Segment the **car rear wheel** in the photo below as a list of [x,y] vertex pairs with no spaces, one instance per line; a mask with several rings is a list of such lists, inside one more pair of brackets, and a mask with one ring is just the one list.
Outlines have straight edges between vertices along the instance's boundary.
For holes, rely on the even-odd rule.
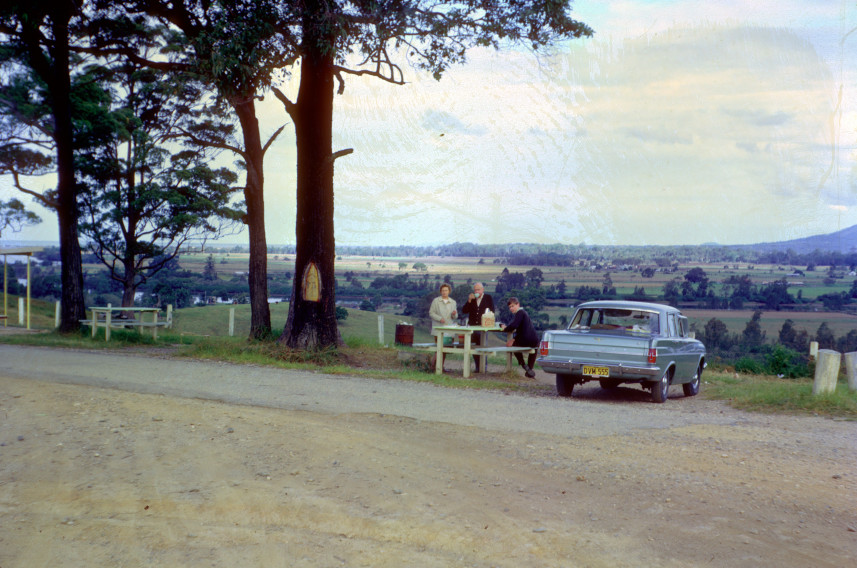
[[571,397],[575,382],[572,375],[566,374],[556,374],[556,387],[558,396],[563,397]]
[[684,395],[688,397],[697,395],[699,392],[704,364],[700,362],[698,369],[694,378],[691,382],[682,384]]
[[653,401],[657,403],[664,403],[668,397],[668,391],[671,380],[672,370],[668,369],[659,381],[655,381],[651,384]]

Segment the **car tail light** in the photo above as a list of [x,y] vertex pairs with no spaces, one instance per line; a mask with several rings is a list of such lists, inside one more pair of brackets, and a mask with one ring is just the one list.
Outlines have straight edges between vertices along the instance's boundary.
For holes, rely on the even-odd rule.
[[549,351],[548,342],[549,341],[541,341],[540,344],[539,354],[543,356],[547,356]]
[[653,364],[657,363],[657,352],[655,348],[650,348],[648,351],[648,363]]

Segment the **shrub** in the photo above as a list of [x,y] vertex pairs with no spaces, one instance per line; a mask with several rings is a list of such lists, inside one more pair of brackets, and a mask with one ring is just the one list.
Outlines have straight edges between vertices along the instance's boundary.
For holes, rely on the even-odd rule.
[[766,356],[766,363],[767,369],[771,374],[791,378],[805,377],[810,376],[809,369],[803,356],[796,351],[779,344],[776,344]]
[[743,356],[735,362],[735,371],[745,373],[760,375],[766,372],[765,366],[751,357],[747,356]]

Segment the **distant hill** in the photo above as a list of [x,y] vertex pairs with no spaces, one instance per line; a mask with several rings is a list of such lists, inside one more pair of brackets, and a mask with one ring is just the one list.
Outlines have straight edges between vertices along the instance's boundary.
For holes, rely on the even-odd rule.
[[[554,252],[558,254],[573,254],[575,249],[597,247],[605,250],[635,248],[667,249],[674,248],[712,247],[753,251],[760,253],[775,251],[786,251],[790,249],[797,254],[808,254],[816,251],[849,254],[857,253],[857,225],[836,232],[785,241],[737,245],[723,245],[716,243],[705,243],[698,245],[574,245],[527,243],[495,244],[455,243],[429,246],[411,245],[382,246],[337,244],[337,254],[384,256],[483,256],[490,257],[507,256],[511,254],[531,254],[539,252]],[[222,243],[211,241],[205,250],[235,252],[248,250],[248,244]],[[59,243],[50,241],[23,241],[3,240],[2,247],[27,246],[58,247]],[[295,254],[295,245],[279,245],[268,242],[269,253]]]
[[757,251],[785,251],[790,249],[799,254],[807,254],[816,250],[828,252],[838,252],[844,254],[857,252],[857,225],[832,233],[785,241],[747,245],[732,245],[728,248],[749,249]]

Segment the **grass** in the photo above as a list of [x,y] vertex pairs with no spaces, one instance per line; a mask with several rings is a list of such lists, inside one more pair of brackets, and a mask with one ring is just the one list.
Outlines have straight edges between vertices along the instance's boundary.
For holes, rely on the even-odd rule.
[[704,385],[702,392],[707,398],[726,401],[735,408],[754,412],[816,415],[857,420],[857,392],[849,390],[847,383],[840,378],[835,392],[814,396],[812,393],[813,379],[781,379],[777,377],[718,372],[704,374]]
[[[249,335],[251,317],[249,304],[237,305],[213,305],[181,309],[175,312],[173,329],[178,333],[188,336],[202,336],[219,337],[228,336],[229,318],[230,310],[234,309],[234,338],[245,338]],[[349,317],[345,320],[337,323],[342,337],[378,344],[378,317],[382,316],[384,320],[384,344],[394,345],[396,323],[413,323],[413,318],[386,313],[364,311],[348,309]],[[282,333],[288,312],[288,302],[270,304],[273,337],[277,337]],[[432,341],[428,331],[417,327],[415,331],[414,342],[425,342]]]

